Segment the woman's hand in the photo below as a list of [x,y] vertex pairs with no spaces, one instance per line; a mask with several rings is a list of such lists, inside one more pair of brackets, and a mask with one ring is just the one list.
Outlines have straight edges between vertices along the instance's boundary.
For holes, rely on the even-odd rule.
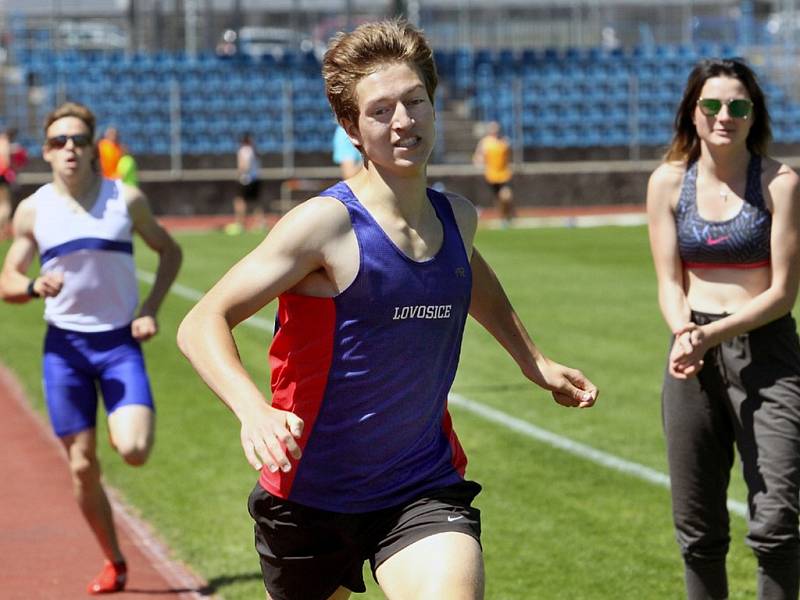
[[707,350],[707,337],[703,328],[692,322],[691,321],[675,332],[675,340],[669,358],[669,371],[672,376],[679,379],[686,379],[697,374],[702,368],[704,364],[703,358]]

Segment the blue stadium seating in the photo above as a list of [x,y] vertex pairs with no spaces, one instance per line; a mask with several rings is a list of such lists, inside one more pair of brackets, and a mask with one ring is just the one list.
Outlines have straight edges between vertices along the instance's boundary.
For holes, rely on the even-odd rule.
[[[11,48],[27,79],[45,86],[45,100],[38,110],[43,115],[66,98],[86,102],[97,112],[99,124],[115,124],[135,153],[169,154],[172,118],[179,112],[182,150],[187,153],[226,153],[235,150],[238,136],[251,131],[260,150],[279,152],[283,144],[285,119],[291,116],[296,151],[328,153],[334,125],[324,92],[319,63],[312,53],[288,52],[281,56],[219,58],[206,52],[192,57],[180,53],[54,52],[41,39],[35,48]],[[521,135],[523,146],[577,147],[588,146],[663,145],[669,142],[674,113],[691,67],[703,56],[736,55],[735,47],[713,44],[668,46],[651,43],[626,49],[580,48],[540,48],[488,50],[465,48],[435,52],[440,78],[452,97],[468,99],[475,120],[500,120],[508,136]],[[800,142],[800,106],[775,82],[763,79],[772,112],[774,138],[780,142]],[[39,140],[22,140],[32,152],[38,152]],[[520,128],[513,121],[515,114],[521,115]],[[292,106],[285,104],[290,93]]]

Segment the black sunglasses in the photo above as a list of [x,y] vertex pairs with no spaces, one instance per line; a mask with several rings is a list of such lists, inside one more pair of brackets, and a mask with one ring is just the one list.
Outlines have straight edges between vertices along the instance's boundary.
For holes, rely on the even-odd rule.
[[91,137],[87,134],[76,134],[72,135],[60,135],[48,138],[47,138],[46,143],[49,148],[60,149],[65,147],[70,139],[72,141],[75,147],[81,147],[81,148],[89,146],[92,142]]
[[730,99],[723,101],[719,99],[709,98],[700,98],[697,102],[698,106],[703,114],[707,116],[716,116],[720,111],[724,103],[727,107],[731,117],[743,119],[748,119],[752,112],[753,104],[750,100],[741,98],[737,99]]

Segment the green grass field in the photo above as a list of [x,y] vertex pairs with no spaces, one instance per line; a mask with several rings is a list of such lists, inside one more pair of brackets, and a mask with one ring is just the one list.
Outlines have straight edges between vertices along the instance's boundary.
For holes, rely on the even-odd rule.
[[[645,229],[641,227],[480,231],[476,244],[493,266],[538,345],[550,357],[583,370],[602,390],[597,407],[583,412],[559,407],[542,391],[523,379],[512,360],[473,321],[469,322],[454,392],[570,439],[665,473],[664,445],[660,425],[659,389],[669,334],[659,315]],[[671,526],[668,490],[536,441],[454,406],[450,411],[470,461],[468,476],[485,486],[476,503],[482,511],[488,600],[566,599],[670,599],[683,597],[682,569]],[[201,382],[174,345],[175,330],[193,302],[174,293],[160,313],[161,334],[144,347],[158,404],[157,444],[150,464],[140,471],[125,466],[103,442],[101,452],[106,477],[159,533],[177,556],[205,578],[216,592],[228,600],[264,597],[245,500],[257,477],[246,463],[238,442],[238,422]],[[0,359],[18,374],[36,407],[42,410],[39,365],[43,326],[39,301],[22,306],[0,305]],[[186,256],[179,282],[188,288],[204,291],[237,259],[260,241],[256,234],[233,237],[210,233],[178,235]],[[744,521],[733,516],[733,545],[729,560],[731,599],[755,598],[755,561],[743,544]],[[268,332],[243,324],[235,330],[240,352],[248,369],[266,388]],[[153,271],[154,256],[139,244],[136,261],[143,271]],[[742,502],[746,494],[738,472],[732,484],[731,497]],[[383,598],[367,572],[368,593],[357,598]],[[274,309],[270,305],[262,315],[269,319]]]

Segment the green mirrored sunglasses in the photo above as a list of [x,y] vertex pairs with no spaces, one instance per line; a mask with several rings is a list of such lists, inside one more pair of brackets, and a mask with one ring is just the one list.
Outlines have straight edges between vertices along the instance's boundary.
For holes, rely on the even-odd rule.
[[700,98],[697,103],[702,113],[707,116],[716,116],[720,111],[724,103],[727,107],[731,117],[743,119],[748,119],[752,112],[753,104],[750,100],[741,98],[724,100],[710,98]]

